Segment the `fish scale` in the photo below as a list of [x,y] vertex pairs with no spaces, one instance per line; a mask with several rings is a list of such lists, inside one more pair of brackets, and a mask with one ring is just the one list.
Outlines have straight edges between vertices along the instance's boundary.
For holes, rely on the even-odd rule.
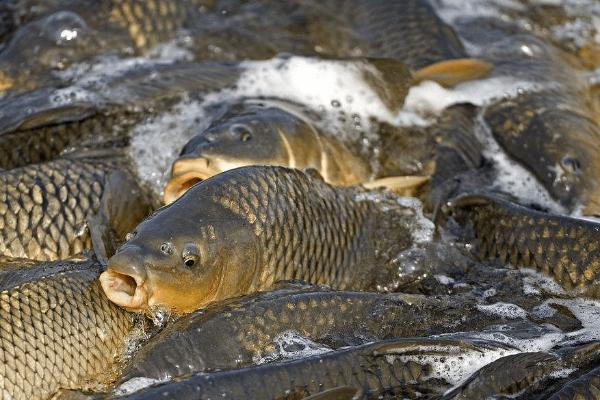
[[[246,180],[230,178],[228,182],[223,182],[221,186],[236,189],[226,191],[227,195],[221,194],[212,195],[213,199],[246,219],[253,227],[256,235],[261,238],[265,249],[263,262],[266,267],[262,274],[270,281],[293,279],[302,279],[316,283],[331,283],[335,281],[345,287],[349,278],[348,274],[342,272],[336,280],[335,271],[325,267],[333,265],[328,260],[339,260],[336,270],[350,268],[354,260],[353,253],[359,249],[360,226],[366,221],[370,206],[368,202],[357,203],[352,199],[357,189],[334,189],[322,183],[312,187],[303,173],[287,170],[283,173],[259,173]],[[255,216],[272,207],[282,207],[284,218],[280,219],[267,214],[264,222]],[[318,190],[319,201],[313,201],[312,197],[305,194]],[[331,259],[319,257],[326,248],[330,251]],[[249,201],[242,196],[246,193],[256,201]],[[280,241],[270,239],[277,234],[281,235]],[[354,215],[352,208],[359,208]],[[327,231],[332,232],[328,238]],[[242,205],[237,208],[234,204]]]
[[559,284],[568,290],[576,288],[587,291],[589,295],[598,296],[594,283],[600,273],[600,249],[598,245],[600,238],[600,224],[594,222],[546,213],[527,208],[496,197],[486,196],[464,196],[453,201],[455,210],[462,209],[457,216],[458,220],[465,223],[472,223],[478,251],[483,258],[497,258],[504,263],[510,262],[514,267],[533,267],[555,278]]
[[[46,264],[0,273],[0,398],[13,399],[46,399],[60,388],[86,389],[95,387],[103,382],[101,377],[107,378],[113,373],[110,369],[116,355],[123,350],[123,339],[132,326],[131,317],[104,297],[97,279],[100,269],[99,265],[88,262],[74,263],[70,261]],[[16,276],[16,284],[8,284],[7,274]]]
[[37,164],[0,173],[0,200],[4,204],[0,209],[0,252],[3,256],[44,260],[50,260],[68,257],[92,246],[88,233],[82,233],[88,216],[98,211],[105,181],[109,172],[117,167],[118,162],[116,158],[96,159],[62,159],[43,164]]

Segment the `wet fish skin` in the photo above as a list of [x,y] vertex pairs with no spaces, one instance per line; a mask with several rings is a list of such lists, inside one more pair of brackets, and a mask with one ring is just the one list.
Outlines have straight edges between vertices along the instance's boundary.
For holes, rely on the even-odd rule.
[[0,134],[0,168],[8,170],[14,168],[22,167],[29,164],[40,163],[60,158],[61,154],[76,151],[92,145],[95,149],[103,142],[115,146],[122,147],[128,143],[128,131],[138,120],[140,116],[125,111],[112,114],[102,113],[75,121],[54,124],[28,129],[19,129]]
[[[0,82],[0,90],[11,89],[31,89],[50,79],[50,71],[61,70],[77,62],[84,61],[98,54],[111,50],[122,54],[143,53],[157,45],[175,38],[179,30],[185,27],[192,20],[212,6],[213,0],[187,0],[176,2],[157,0],[144,1],[134,0],[112,0],[93,2],[77,1],[51,1],[29,8],[34,10],[21,18],[28,21],[16,30],[0,54],[0,69],[3,78]],[[38,46],[27,46],[34,41]],[[73,32],[72,36],[67,33],[65,37],[65,32]]]
[[293,105],[247,102],[232,107],[207,129],[190,140],[182,150],[181,155],[174,163],[172,169],[173,177],[165,189],[165,203],[171,203],[193,184],[221,172],[238,167],[250,165],[278,165],[301,169],[314,168],[329,183],[336,185],[352,185],[367,181],[371,178],[372,173],[370,164],[358,155],[341,141],[327,135],[318,128],[308,115],[302,115],[302,110],[294,110]]
[[441,341],[422,339],[396,339],[327,353],[320,355],[279,364],[269,364],[255,367],[209,374],[201,373],[179,381],[148,388],[132,395],[119,397],[125,399],[151,399],[159,396],[176,397],[182,399],[239,398],[250,399],[303,398],[311,395],[324,394],[329,390],[341,390],[335,398],[351,399],[355,395],[358,399],[371,398],[416,398],[425,395],[438,396],[448,387],[445,382],[433,379],[429,380],[430,364],[411,361],[404,362],[392,355],[396,352],[416,351],[420,345],[465,346],[457,341]]
[[560,364],[556,356],[541,352],[526,352],[503,357],[488,364],[477,371],[456,389],[445,395],[443,399],[486,399],[501,395],[508,396],[516,395],[530,387],[550,373],[559,369]]
[[600,225],[595,222],[551,214],[524,207],[503,199],[486,195],[465,195],[452,200],[450,209],[460,223],[471,226],[476,240],[477,252],[483,257],[499,258],[502,263],[509,263],[514,266],[535,268],[555,278],[558,283],[567,290],[575,289],[593,297],[598,297],[600,293],[595,283],[600,269]]
[[600,167],[597,155],[600,150],[600,129],[597,124],[584,114],[584,108],[578,106],[579,101],[555,91],[545,91],[541,93],[525,94],[513,99],[500,102],[488,108],[485,113],[485,119],[499,143],[511,156],[528,168],[560,203],[572,209],[580,202],[587,208],[583,211],[593,215],[598,213],[598,195],[600,188],[595,177]]
[[[40,164],[36,164],[7,171],[0,173],[0,254],[10,257],[27,258],[43,261],[63,259],[91,248],[91,240],[87,227],[89,217],[99,212],[103,202],[110,201],[104,196],[107,181],[112,174],[121,173],[128,174],[127,165],[123,158],[113,155],[106,157],[71,157]],[[134,211],[129,214],[122,214],[122,223],[129,228],[137,223],[136,219],[145,217]],[[127,199],[130,194],[122,188],[122,198],[110,199],[116,205]],[[134,182],[129,190],[138,191]],[[145,204],[138,204],[139,210],[144,210]]]
[[427,1],[417,0],[394,2],[383,0],[369,0],[365,1],[349,0],[330,1],[325,3],[309,0],[303,2],[307,8],[315,10],[315,15],[308,26],[308,31],[320,48],[321,53],[341,57],[356,56],[399,59],[406,63],[410,68],[417,69],[444,60],[456,58],[463,58],[467,56],[462,44],[451,27],[442,22]]
[[298,170],[269,166],[254,166],[235,169],[218,175],[196,185],[175,202],[162,208],[136,228],[132,236],[109,261],[107,272],[101,277],[106,294],[116,302],[131,309],[142,310],[153,305],[165,305],[179,312],[191,311],[211,302],[271,287],[276,281],[298,279],[315,284],[329,284],[339,289],[368,288],[389,271],[385,267],[390,254],[407,247],[411,241],[409,230],[402,229],[406,222],[406,209],[398,205],[394,195],[375,192],[388,197],[379,203],[360,199],[367,194],[360,188],[334,188],[315,177]]
[[600,368],[595,368],[589,372],[567,383],[555,393],[551,396],[547,398],[551,400],[591,400],[598,399],[600,395]]
[[23,266],[19,268],[0,268],[0,378],[0,397],[8,399],[47,399],[60,388],[84,389],[107,383],[115,377],[114,363],[115,357],[124,351],[124,339],[132,326],[132,317],[105,298],[97,279],[102,267],[91,261],[62,261]]
[[[133,378],[142,377],[160,380],[210,370],[223,370],[249,366],[257,359],[273,356],[277,350],[274,341],[275,336],[287,331],[293,331],[309,339],[335,348],[397,337],[416,337],[447,332],[449,323],[454,330],[467,329],[482,325],[473,311],[475,306],[468,302],[453,303],[442,299],[429,299],[424,296],[324,290],[313,287],[304,288],[297,285],[271,292],[254,294],[216,304],[205,309],[184,316],[148,341],[128,362],[119,382],[125,382]],[[451,324],[459,319],[459,327]],[[487,320],[490,325],[494,322]]]

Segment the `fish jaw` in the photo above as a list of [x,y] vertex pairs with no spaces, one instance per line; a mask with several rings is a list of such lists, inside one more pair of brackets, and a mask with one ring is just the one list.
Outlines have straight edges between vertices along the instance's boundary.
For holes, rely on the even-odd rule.
[[108,299],[119,306],[131,311],[142,312],[149,308],[149,300],[151,297],[146,273],[144,267],[140,268],[131,264],[131,258],[125,253],[119,253],[109,259],[107,270],[102,273],[99,278],[102,288]]
[[229,162],[226,160],[212,160],[208,158],[199,156],[183,156],[175,161],[172,168],[172,177],[166,185],[164,189],[163,200],[164,204],[169,204],[176,200],[195,184],[210,178],[224,171],[252,164],[250,161]]

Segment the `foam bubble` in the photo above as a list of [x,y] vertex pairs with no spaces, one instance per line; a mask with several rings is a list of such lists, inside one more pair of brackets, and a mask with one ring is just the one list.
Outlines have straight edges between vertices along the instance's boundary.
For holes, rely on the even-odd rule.
[[498,302],[493,304],[488,305],[480,304],[476,305],[477,309],[485,313],[493,315],[497,315],[503,318],[512,319],[527,318],[527,312],[520,307],[514,304],[501,302]]
[[152,187],[157,195],[161,195],[164,187],[170,175],[170,169],[173,162],[189,139],[207,127],[210,122],[204,103],[197,101],[183,100],[170,111],[151,118],[134,128],[130,148],[130,152],[140,178]]
[[263,356],[259,355],[252,358],[256,365],[277,361],[284,359],[298,359],[323,354],[332,351],[332,349],[316,342],[312,341],[298,332],[293,330],[288,330],[276,335],[273,339],[273,343],[275,347],[275,351],[268,355]]
[[571,345],[600,340],[600,301],[593,300],[582,298],[577,299],[550,299],[534,309],[534,314],[541,316],[551,316],[557,311],[550,305],[555,304],[567,307],[582,324],[582,328],[576,331],[567,333],[564,340],[560,345]]
[[160,383],[166,382],[166,380],[160,380],[151,378],[141,377],[135,377],[123,383],[113,390],[113,394],[118,396],[127,395],[138,391],[150,386]]

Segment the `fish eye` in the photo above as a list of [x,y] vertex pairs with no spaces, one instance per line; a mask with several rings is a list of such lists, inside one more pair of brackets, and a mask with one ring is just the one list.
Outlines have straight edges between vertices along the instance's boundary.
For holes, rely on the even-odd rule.
[[581,170],[581,165],[580,161],[576,158],[569,156],[565,156],[561,161],[563,167],[570,171],[572,173],[577,173]]
[[252,133],[251,128],[243,124],[235,124],[230,127],[230,132],[236,136],[239,137],[242,142],[244,142],[248,141],[252,139]]
[[189,268],[193,267],[199,263],[200,259],[200,252],[197,246],[192,243],[189,243],[184,246],[182,253],[182,258],[185,266]]
[[168,242],[164,242],[160,247],[160,251],[166,255],[171,255],[173,251],[172,244]]

